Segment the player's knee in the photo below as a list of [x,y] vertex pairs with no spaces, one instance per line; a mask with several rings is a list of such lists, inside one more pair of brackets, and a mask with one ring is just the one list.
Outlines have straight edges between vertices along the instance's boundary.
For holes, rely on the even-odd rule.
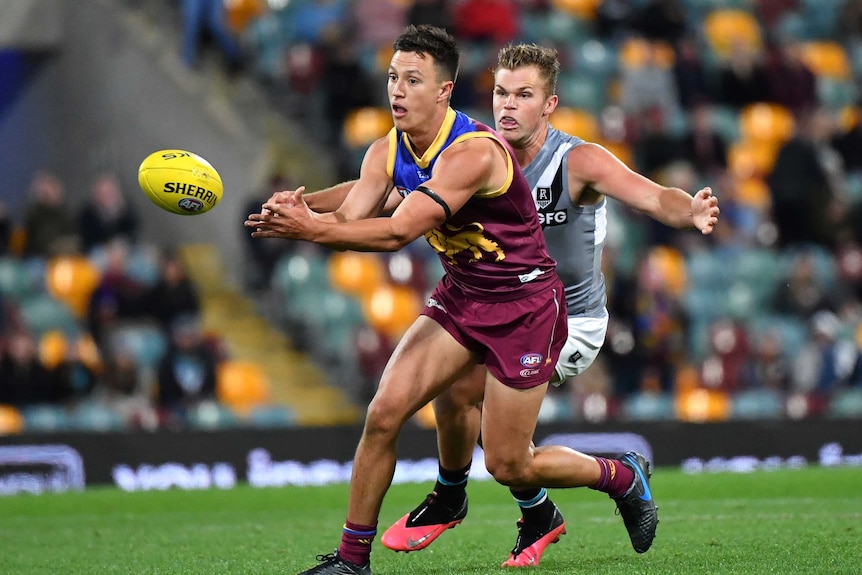
[[404,422],[407,418],[403,411],[403,406],[399,405],[394,402],[384,400],[376,397],[370,404],[367,411],[365,424],[364,435],[381,435],[386,436],[398,434]]
[[524,485],[524,474],[526,469],[520,462],[503,458],[489,458],[486,453],[486,468],[496,481],[505,486]]

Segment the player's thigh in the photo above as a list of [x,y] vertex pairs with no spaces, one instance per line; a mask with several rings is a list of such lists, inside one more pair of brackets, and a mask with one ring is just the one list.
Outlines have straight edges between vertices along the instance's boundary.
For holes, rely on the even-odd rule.
[[527,389],[517,389],[505,385],[495,378],[488,376],[482,410],[482,436],[487,468],[494,474],[497,469],[501,473],[512,473],[528,464],[530,457],[530,450],[539,412],[547,389],[547,383]]
[[433,400],[434,410],[438,415],[474,407],[481,403],[484,395],[485,381],[487,371],[484,365],[477,364],[470,371],[460,378]]
[[405,419],[445,390],[456,380],[469,374],[478,361],[475,354],[464,347],[436,322],[425,316],[419,316],[398,343],[383,372],[378,389],[368,411],[382,411]]

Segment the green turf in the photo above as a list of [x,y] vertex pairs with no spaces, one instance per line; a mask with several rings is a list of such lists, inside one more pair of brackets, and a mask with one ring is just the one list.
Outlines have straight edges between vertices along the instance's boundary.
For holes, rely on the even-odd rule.
[[[190,574],[294,574],[313,565],[315,554],[331,551],[338,543],[346,502],[346,485],[317,488],[254,489],[243,487],[228,491],[122,493],[113,489],[94,489],[81,493],[0,498],[0,573],[5,575]],[[545,574],[635,574],[666,575],[699,574],[862,574],[862,468],[812,468],[748,474],[685,475],[676,470],[660,469],[653,477],[653,490],[660,507],[661,522],[653,549],[639,556],[631,548],[621,522],[606,496],[589,490],[553,490],[552,495],[567,519],[568,535],[546,552],[540,567],[528,571]],[[425,550],[407,555],[390,552],[375,542],[373,565],[376,575],[498,574],[508,572],[498,567],[514,543],[516,510],[506,490],[490,481],[470,484],[471,506],[467,520]],[[429,486],[412,484],[393,487],[384,505],[380,527],[384,528],[421,500]]]

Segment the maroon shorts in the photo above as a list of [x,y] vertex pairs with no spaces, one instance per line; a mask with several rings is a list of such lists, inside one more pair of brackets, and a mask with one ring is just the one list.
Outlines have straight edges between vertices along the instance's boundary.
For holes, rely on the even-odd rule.
[[546,383],[551,379],[560,353],[567,337],[567,319],[563,285],[558,279],[548,283],[548,287],[524,298],[501,302],[480,302],[467,297],[444,276],[430,297],[422,313],[438,323],[463,346],[479,354],[481,363],[485,364],[492,375],[509,387],[527,389]]

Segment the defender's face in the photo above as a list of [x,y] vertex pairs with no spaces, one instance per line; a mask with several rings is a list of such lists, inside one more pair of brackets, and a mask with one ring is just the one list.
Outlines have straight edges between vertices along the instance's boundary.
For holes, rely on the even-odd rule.
[[556,104],[556,96],[546,94],[545,84],[536,66],[526,66],[515,69],[499,69],[495,75],[495,85],[493,93],[493,108],[496,130],[515,148],[522,147],[543,127]]
[[398,51],[393,55],[388,72],[388,94],[394,123],[397,128],[409,134],[427,124],[435,115],[437,106],[442,98],[448,100],[447,86],[452,83],[439,80],[433,58],[427,55],[420,55],[414,52],[406,52]]

